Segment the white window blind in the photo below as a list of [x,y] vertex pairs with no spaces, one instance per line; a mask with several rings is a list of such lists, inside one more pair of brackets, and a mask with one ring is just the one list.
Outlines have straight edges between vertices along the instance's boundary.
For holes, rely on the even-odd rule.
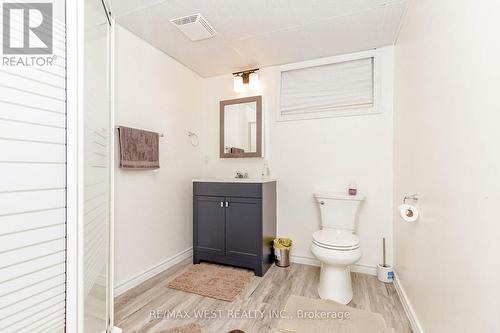
[[283,71],[281,75],[280,112],[282,117],[301,115],[304,118],[322,116],[334,116],[347,110],[373,108],[374,104],[374,57],[317,66]]

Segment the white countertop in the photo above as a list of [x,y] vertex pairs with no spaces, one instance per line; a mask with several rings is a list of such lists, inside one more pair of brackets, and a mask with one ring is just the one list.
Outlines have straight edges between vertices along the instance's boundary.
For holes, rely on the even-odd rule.
[[262,178],[196,178],[191,181],[196,182],[214,182],[235,183],[265,183],[278,181],[276,179],[268,178],[260,179]]

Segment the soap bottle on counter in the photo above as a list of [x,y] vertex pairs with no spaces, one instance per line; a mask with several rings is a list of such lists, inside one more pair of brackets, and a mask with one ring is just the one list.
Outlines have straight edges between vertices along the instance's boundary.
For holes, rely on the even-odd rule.
[[264,179],[266,178],[270,178],[270,171],[269,164],[267,160],[265,160],[262,169],[261,174],[261,178]]

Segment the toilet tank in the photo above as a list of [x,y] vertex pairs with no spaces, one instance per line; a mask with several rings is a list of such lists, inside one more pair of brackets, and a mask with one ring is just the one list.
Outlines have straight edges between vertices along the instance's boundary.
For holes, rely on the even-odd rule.
[[316,200],[320,206],[322,228],[331,228],[347,230],[354,232],[356,231],[356,221],[359,208],[361,204],[364,200],[364,196],[361,195],[351,196],[347,194],[337,192],[319,191],[314,193]]

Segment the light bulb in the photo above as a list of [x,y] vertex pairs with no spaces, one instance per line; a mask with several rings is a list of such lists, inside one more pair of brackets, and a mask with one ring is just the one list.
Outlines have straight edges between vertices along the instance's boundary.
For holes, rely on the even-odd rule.
[[244,90],[243,77],[239,75],[235,75],[237,76],[234,76],[233,88],[235,92],[241,92]]
[[250,89],[255,90],[256,90],[260,88],[259,83],[259,78],[258,74],[259,73],[253,72],[249,74],[249,85]]

